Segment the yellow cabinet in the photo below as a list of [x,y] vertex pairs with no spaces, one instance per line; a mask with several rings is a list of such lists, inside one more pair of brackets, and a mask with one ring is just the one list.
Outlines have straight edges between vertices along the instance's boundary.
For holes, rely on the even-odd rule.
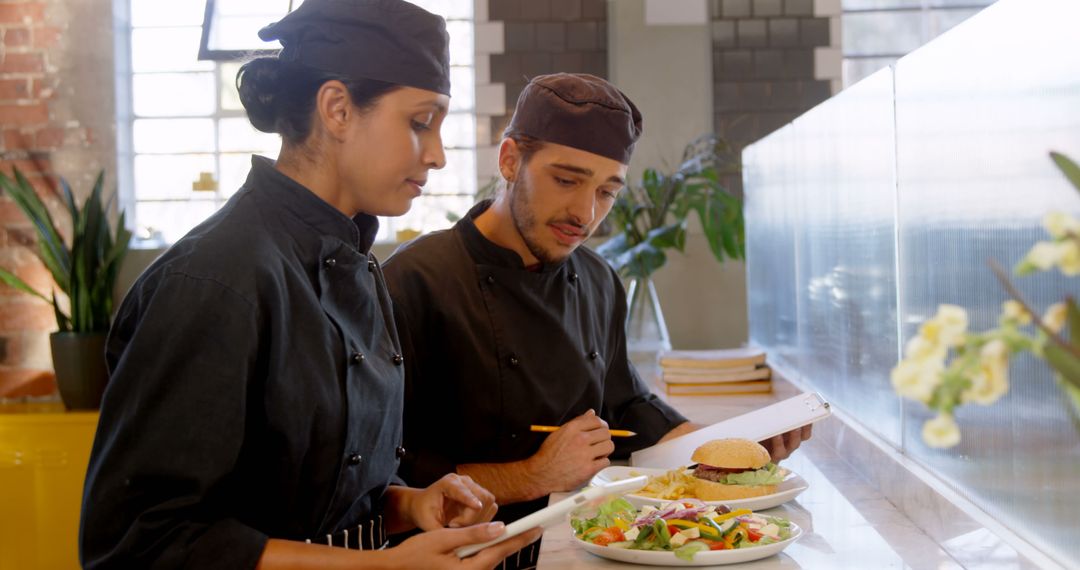
[[97,412],[65,412],[63,406],[58,404],[0,404],[0,570],[55,569],[78,568],[78,530],[83,484],[98,417]]

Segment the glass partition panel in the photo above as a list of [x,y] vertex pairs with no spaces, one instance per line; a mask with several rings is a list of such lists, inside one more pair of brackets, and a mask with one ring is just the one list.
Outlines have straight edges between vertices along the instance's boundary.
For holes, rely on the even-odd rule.
[[888,380],[888,372],[897,360],[895,237],[895,194],[892,71],[888,67],[794,121],[798,147],[796,163],[798,197],[793,203],[804,220],[799,224],[796,255],[798,261],[799,331],[802,373],[815,380],[824,394],[844,410],[858,410],[865,425],[894,444],[900,441],[899,403]]
[[[922,406],[893,396],[888,378],[904,344],[943,302],[967,308],[973,331],[993,327],[1006,295],[986,265],[990,258],[1011,269],[1036,241],[1048,238],[1040,220],[1052,209],[1080,216],[1080,198],[1046,156],[1051,149],[1080,158],[1080,4],[1072,0],[1003,0],[899,61],[895,69],[878,72],[747,149],[744,154],[751,340],[767,349],[774,365],[811,383],[855,419],[922,464],[1019,535],[1067,567],[1080,567],[1080,541],[1075,540],[1080,492],[1080,425],[1043,361],[1021,356],[1010,365],[1011,391],[993,406],[965,405],[957,412],[963,436],[959,446],[944,450],[928,448],[921,440],[921,425],[930,416]],[[1055,272],[1015,279],[1020,291],[1039,310],[1080,290],[1080,281]]]
[[[1052,209],[1080,215],[1080,198],[1053,166],[1046,153],[1052,149],[1080,158],[1080,4],[1066,0],[1038,0],[1000,3],[898,62],[896,76],[900,233],[902,331],[905,342],[941,302],[967,307],[974,331],[994,327],[1006,293],[993,277],[986,261],[993,258],[1009,269],[1016,264],[1036,241],[1047,238],[1040,219]],[[964,406],[957,415],[964,439],[954,448],[943,451],[925,447],[919,432],[928,415],[920,405],[905,405],[904,451],[954,483],[959,490],[1002,521],[1024,521],[1011,528],[1059,559],[1080,563],[1076,509],[1080,502],[1080,437],[1052,375],[1042,362],[1025,356],[1012,363],[1010,393],[992,407]],[[1077,281],[1054,273],[1015,279],[1024,296],[1041,309],[1079,290]]]

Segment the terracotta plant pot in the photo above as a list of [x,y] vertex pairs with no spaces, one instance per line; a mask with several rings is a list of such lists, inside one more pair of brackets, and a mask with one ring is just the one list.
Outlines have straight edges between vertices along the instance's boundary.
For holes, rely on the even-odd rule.
[[50,342],[57,383],[63,403],[70,410],[95,410],[99,408],[108,378],[105,356],[105,344],[107,333],[83,333],[58,332],[50,334]]

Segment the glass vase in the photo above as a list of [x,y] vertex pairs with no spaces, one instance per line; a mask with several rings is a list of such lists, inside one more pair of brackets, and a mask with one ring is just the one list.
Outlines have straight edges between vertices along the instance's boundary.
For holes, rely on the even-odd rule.
[[654,283],[651,278],[635,278],[630,281],[627,291],[628,299],[628,309],[626,325],[627,347],[629,357],[643,379],[654,385],[658,385],[660,378],[660,369],[658,363],[658,353],[672,349],[668,331]]

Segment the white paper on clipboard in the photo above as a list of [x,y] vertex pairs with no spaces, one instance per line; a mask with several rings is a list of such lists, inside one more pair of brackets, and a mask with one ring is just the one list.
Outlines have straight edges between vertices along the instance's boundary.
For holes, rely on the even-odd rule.
[[672,468],[690,463],[690,456],[697,447],[711,440],[727,438],[740,438],[761,441],[828,417],[831,413],[829,404],[817,392],[808,392],[717,423],[685,435],[632,453],[630,462],[632,466],[641,467]]

